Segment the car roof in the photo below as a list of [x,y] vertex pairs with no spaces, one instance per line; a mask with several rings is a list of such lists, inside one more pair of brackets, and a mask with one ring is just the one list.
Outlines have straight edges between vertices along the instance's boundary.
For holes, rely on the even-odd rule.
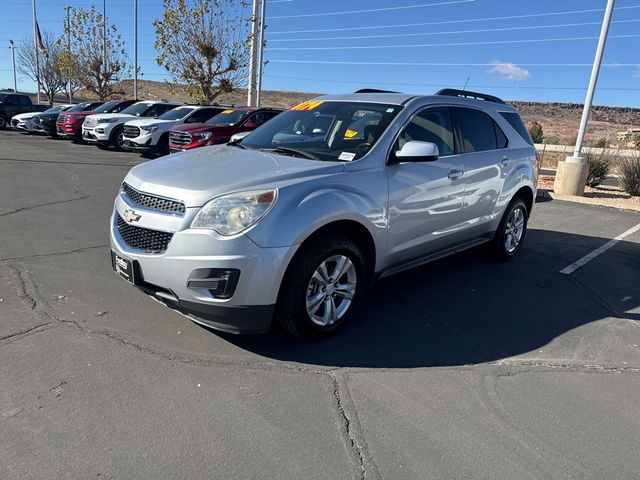
[[314,98],[314,100],[333,101],[346,101],[376,103],[381,103],[397,105],[401,105],[416,97],[416,95],[390,92],[378,93],[356,93],[332,95],[325,95]]

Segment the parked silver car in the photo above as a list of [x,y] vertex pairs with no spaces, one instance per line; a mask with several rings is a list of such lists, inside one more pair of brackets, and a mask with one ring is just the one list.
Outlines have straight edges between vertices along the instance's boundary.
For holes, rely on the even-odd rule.
[[307,339],[328,336],[345,323],[371,281],[485,243],[496,258],[508,261],[521,248],[536,192],[536,152],[516,109],[491,96],[447,89],[428,97],[366,90],[347,95],[323,96],[296,106],[264,124],[241,141],[175,154],[134,167],[127,175],[117,196],[111,221],[112,264],[116,272],[136,286],[199,323],[232,333],[268,331],[274,319],[287,331]]

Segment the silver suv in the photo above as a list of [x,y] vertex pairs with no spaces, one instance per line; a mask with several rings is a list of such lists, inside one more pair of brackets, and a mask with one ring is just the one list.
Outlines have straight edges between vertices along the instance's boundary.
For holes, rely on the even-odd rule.
[[536,193],[536,152],[516,109],[491,96],[448,89],[430,97],[366,90],[347,95],[325,96],[300,104],[272,119],[240,141],[172,155],[134,167],[125,178],[115,204],[110,227],[113,269],[134,285],[200,324],[233,333],[256,333],[268,330],[274,319],[289,332],[308,339],[330,335],[345,323],[372,281],[484,243],[496,259],[510,260],[521,248]]

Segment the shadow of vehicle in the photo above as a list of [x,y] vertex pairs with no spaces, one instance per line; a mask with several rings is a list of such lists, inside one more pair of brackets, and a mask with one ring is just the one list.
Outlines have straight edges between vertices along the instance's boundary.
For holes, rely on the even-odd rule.
[[479,248],[379,281],[367,295],[350,322],[334,336],[323,341],[307,343],[291,337],[275,328],[271,334],[256,336],[236,336],[220,334],[230,342],[242,348],[268,358],[325,366],[397,368],[462,365],[493,361],[536,350],[570,330],[607,317],[622,317],[640,321],[640,314],[631,312],[640,305],[640,243],[623,242],[572,275],[561,275],[560,270],[608,241],[602,238],[576,235],[552,231],[530,229],[522,250],[513,262],[502,264],[489,262]]

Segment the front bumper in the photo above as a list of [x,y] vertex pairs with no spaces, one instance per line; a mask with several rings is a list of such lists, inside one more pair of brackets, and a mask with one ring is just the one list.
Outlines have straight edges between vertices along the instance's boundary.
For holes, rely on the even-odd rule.
[[139,137],[135,139],[124,137],[124,148],[130,151],[142,153],[155,153],[157,150],[157,144],[152,144],[152,136],[147,136],[145,137]]
[[93,128],[88,128],[82,127],[82,139],[87,142],[91,143],[104,144],[108,144],[110,140],[110,136],[111,128],[105,127],[104,124],[99,124]]
[[78,128],[77,130],[75,126],[71,126],[59,125],[59,123],[56,127],[58,136],[62,138],[68,138],[66,139],[75,138],[78,134],[79,129]]
[[[297,247],[261,248],[245,235],[224,238],[211,230],[187,228],[200,208],[188,208],[184,218],[143,209],[130,204],[121,193],[117,198],[111,221],[110,235],[111,247],[119,255],[132,261],[136,279],[134,285],[171,308],[186,315],[196,322],[218,330],[234,333],[260,333],[269,330],[280,286],[285,270]],[[126,209],[134,210],[140,217],[133,225],[143,228],[174,232],[166,250],[162,253],[149,253],[129,247],[120,236],[117,225],[118,215],[123,218]],[[239,276],[231,298],[219,298],[206,288],[190,286],[190,280],[202,277],[202,271],[239,270]]]

